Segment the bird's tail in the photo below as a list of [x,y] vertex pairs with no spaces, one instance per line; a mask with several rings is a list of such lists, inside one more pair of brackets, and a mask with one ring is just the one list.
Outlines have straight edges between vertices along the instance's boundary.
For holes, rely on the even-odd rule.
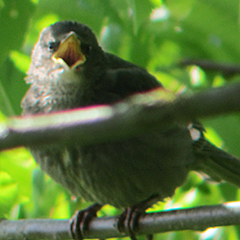
[[215,180],[220,181],[220,180],[224,180],[237,186],[240,187],[240,159],[216,147],[209,142],[207,140],[201,150],[195,153],[197,157],[195,167],[194,165],[194,170],[201,171],[202,171],[208,175]]

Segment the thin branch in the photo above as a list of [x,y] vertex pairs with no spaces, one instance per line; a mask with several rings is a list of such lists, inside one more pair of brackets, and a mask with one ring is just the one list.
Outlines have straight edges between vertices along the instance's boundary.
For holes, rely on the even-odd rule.
[[[139,222],[139,226],[137,230],[137,235],[143,235],[174,231],[190,230],[197,231],[202,231],[210,227],[236,225],[240,225],[240,202],[229,202],[221,205],[207,206],[178,210],[174,210],[155,213],[149,213],[141,217]],[[63,220],[34,219],[36,220],[22,220],[14,221],[4,220],[0,221],[0,239],[5,240],[9,239],[16,240],[26,239],[30,240],[41,239],[54,239],[58,240],[69,239],[68,231],[69,227],[69,220]],[[91,222],[84,238],[102,238],[123,237],[127,234],[120,233],[116,227],[117,217],[105,217],[101,218],[96,218]]]
[[221,72],[226,75],[231,75],[240,74],[240,65],[236,65],[223,63],[218,63],[207,60],[191,59],[184,59],[178,64],[182,66],[196,65],[200,67],[205,70],[216,71]]
[[23,146],[29,146],[54,143],[57,144],[70,144],[77,141],[82,145],[93,144],[106,141],[132,137],[154,129],[163,129],[173,122],[183,122],[187,123],[197,118],[201,118],[236,112],[240,112],[240,84],[232,85],[213,89],[200,93],[190,97],[177,97],[174,101],[158,100],[147,102],[148,97],[148,93],[142,94],[138,103],[134,100],[136,95],[124,102],[109,106],[98,106],[44,115],[25,117],[21,117],[9,119],[6,125],[0,125],[0,150]]

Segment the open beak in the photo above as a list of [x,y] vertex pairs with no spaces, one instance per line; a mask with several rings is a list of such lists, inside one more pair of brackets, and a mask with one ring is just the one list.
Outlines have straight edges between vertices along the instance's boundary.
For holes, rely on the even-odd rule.
[[81,43],[77,36],[75,32],[71,31],[67,36],[66,38],[62,40],[57,51],[53,54],[52,58],[54,62],[67,65],[70,69],[74,69],[81,65],[86,61],[86,57],[84,55],[81,50]]

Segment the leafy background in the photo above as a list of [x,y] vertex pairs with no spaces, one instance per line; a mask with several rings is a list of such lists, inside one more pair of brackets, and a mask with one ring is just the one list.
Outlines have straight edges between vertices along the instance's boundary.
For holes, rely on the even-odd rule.
[[[239,64],[240,54],[239,0],[184,0],[178,1],[170,0],[166,1],[156,0],[57,0],[0,0],[0,27],[1,31],[0,48],[0,121],[4,122],[8,116],[21,115],[20,102],[28,87],[23,80],[29,66],[31,51],[43,27],[60,20],[77,20],[90,26],[94,31],[104,49],[130,61],[145,67],[160,80],[167,88],[176,92],[183,91],[193,93],[239,80],[239,76],[227,76],[216,71],[206,71],[194,65],[185,67],[178,65],[184,59],[208,60],[220,63]],[[47,176],[43,174],[33,160],[29,152],[23,148],[0,152],[0,217],[6,217],[10,219],[29,218],[69,218],[76,209],[84,208],[90,204],[70,196],[63,188],[55,183]],[[180,207],[190,207],[202,205],[221,203],[225,201],[240,200],[239,191],[234,187],[226,183],[216,184],[209,184],[199,174],[191,173],[185,185],[177,190],[175,196],[153,206],[154,210],[159,210]],[[240,157],[240,128],[239,115],[229,115],[203,121],[208,131],[207,136],[217,145]],[[223,228],[211,228],[204,232],[187,231],[161,234],[156,236],[160,239],[240,239],[240,227],[225,227]],[[98,214],[102,216],[120,213],[111,206],[107,206]]]

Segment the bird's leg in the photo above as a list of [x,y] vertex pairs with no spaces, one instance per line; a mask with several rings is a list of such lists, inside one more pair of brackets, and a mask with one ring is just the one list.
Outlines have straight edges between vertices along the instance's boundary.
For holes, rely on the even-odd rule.
[[103,206],[99,204],[95,204],[83,210],[79,211],[77,211],[70,221],[70,226],[69,233],[71,238],[78,240],[82,240],[84,237],[85,232],[88,230],[89,224],[92,219],[97,216],[96,214],[102,207]]
[[146,234],[146,240],[153,240],[153,235],[152,234],[148,234],[147,236]]
[[[145,214],[145,210],[149,207],[154,203],[155,203],[158,196],[154,196],[132,207],[126,208],[123,213],[119,216],[117,222],[117,226],[120,232],[124,232],[128,234],[132,240],[137,240],[135,234],[138,227],[139,218]],[[151,235],[147,235],[147,239],[151,239],[154,237]]]
[[128,235],[130,236],[131,240],[137,240],[136,235],[135,237],[135,232],[138,226],[138,222],[141,215],[143,215],[145,211],[138,210],[136,207],[128,207],[130,208],[126,208],[123,213],[119,216],[117,225],[120,232],[124,232]]

